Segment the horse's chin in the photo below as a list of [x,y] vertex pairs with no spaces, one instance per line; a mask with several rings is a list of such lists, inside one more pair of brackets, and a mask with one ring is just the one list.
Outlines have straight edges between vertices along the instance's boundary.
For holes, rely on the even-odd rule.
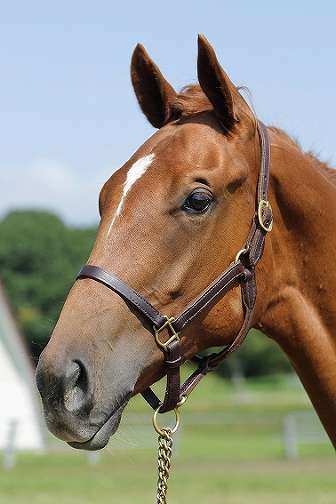
[[90,439],[84,442],[68,442],[69,445],[74,448],[77,449],[92,451],[103,449],[107,444],[110,438],[117,430],[119,426],[121,419],[123,410],[127,404],[125,403],[112,413],[110,417],[106,421],[96,432]]

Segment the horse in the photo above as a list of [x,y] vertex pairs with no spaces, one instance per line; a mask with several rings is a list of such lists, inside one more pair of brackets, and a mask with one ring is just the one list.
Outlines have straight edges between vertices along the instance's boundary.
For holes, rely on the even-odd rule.
[[[132,56],[131,79],[140,108],[156,131],[104,185],[99,196],[100,222],[95,243],[85,269],[71,288],[49,342],[40,356],[36,377],[48,428],[55,435],[77,449],[102,449],[118,428],[123,411],[132,396],[145,392],[150,403],[163,407],[148,392],[150,386],[166,374],[170,380],[165,411],[178,406],[184,397],[176,393],[176,367],[212,347],[233,348],[248,315],[243,336],[251,326],[257,328],[275,341],[287,355],[309,396],[332,443],[336,447],[336,269],[333,264],[336,248],[336,173],[311,153],[307,153],[283,131],[274,127],[261,127],[253,112],[221,66],[213,48],[204,36],[198,36],[198,85],[190,85],[176,93],[141,44],[137,45]],[[217,296],[178,334],[174,319],[165,315],[153,329],[156,315],[181,313],[201,293],[228,269],[237,275],[225,284],[225,296]],[[256,218],[256,191],[268,141],[269,145],[269,197],[257,209],[263,212]],[[260,239],[260,253],[254,265],[247,264],[246,241],[252,224]],[[253,296],[253,310],[240,298]],[[208,361],[195,378],[212,369]],[[272,210],[267,223],[263,216]]]

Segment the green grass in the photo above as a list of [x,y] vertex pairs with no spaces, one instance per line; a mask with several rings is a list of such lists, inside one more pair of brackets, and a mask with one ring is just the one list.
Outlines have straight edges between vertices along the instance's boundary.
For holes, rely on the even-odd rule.
[[[301,446],[298,461],[285,460],[281,434],[283,418],[288,412],[311,410],[310,404],[297,382],[271,379],[265,382],[256,382],[248,384],[244,393],[237,394],[232,388],[217,378],[209,376],[194,394],[183,410],[181,434],[177,441],[169,487],[169,503],[174,504],[189,504],[201,501],[208,504],[336,504],[336,463],[333,450],[328,443]],[[156,467],[156,449],[155,436],[150,427],[151,416],[143,401],[136,399],[127,412],[122,426],[114,441],[103,451],[98,464],[92,467],[87,463],[87,454],[64,448],[63,444],[54,444],[54,450],[45,455],[21,455],[15,468],[10,471],[0,471],[0,504],[103,504],[118,503],[147,504],[155,501]],[[152,445],[144,449],[144,438]]]
[[[334,504],[336,500],[335,463],[332,457],[305,459],[294,463],[281,460],[237,461],[224,460],[203,453],[201,459],[181,453],[174,463],[169,489],[170,503],[192,503],[202,500],[207,503],[215,504],[220,503],[277,503],[290,504],[295,503]],[[25,503],[44,504],[109,504],[115,502],[145,504],[153,502],[156,473],[154,454],[141,452],[129,454],[124,452],[113,455],[105,455],[100,464],[94,467],[89,467],[83,455],[57,454],[39,457],[26,456],[21,458],[15,470],[7,473],[1,473],[0,484],[0,503],[21,504]]]

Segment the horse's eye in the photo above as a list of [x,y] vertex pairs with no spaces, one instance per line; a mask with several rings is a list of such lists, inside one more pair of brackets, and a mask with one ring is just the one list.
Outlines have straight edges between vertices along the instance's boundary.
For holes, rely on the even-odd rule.
[[196,189],[191,192],[184,202],[182,209],[190,213],[194,213],[201,214],[206,212],[210,207],[213,201],[213,196],[210,191],[203,189]]

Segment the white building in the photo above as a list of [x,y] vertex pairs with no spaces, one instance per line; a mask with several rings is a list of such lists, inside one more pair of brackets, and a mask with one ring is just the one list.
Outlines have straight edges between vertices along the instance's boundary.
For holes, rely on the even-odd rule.
[[13,437],[16,450],[27,450],[42,451],[44,446],[44,428],[40,410],[40,406],[37,396],[34,378],[34,371],[23,339],[19,333],[7,299],[0,283],[0,449],[4,449]]

